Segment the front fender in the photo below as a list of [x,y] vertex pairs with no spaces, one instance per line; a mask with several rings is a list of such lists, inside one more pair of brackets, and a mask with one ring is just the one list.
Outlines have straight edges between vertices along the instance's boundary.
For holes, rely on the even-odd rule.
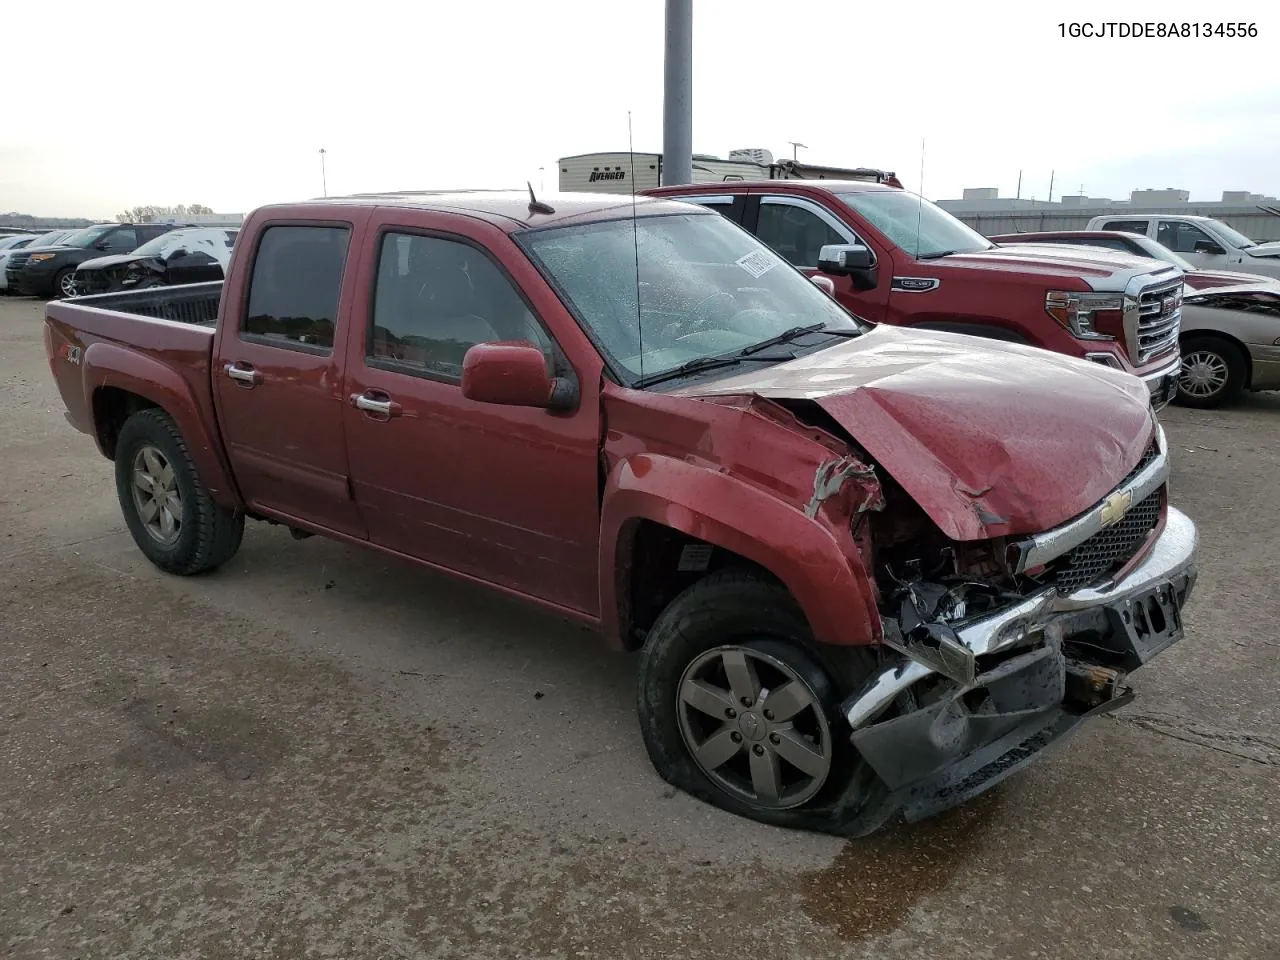
[[624,646],[618,593],[623,587],[622,571],[629,569],[630,529],[637,520],[649,520],[741,555],[773,573],[795,597],[818,641],[841,645],[864,645],[881,641],[882,635],[873,586],[858,556],[851,532],[846,530],[843,537],[795,507],[758,488],[722,472],[671,457],[642,453],[618,461],[609,473],[603,500],[599,561],[602,630],[612,644]]
[[105,388],[115,388],[140,397],[158,406],[171,416],[177,425],[201,480],[217,503],[231,509],[239,509],[243,506],[219,442],[211,411],[205,410],[198,395],[177,371],[152,357],[109,342],[95,342],[85,349],[82,363],[85,406],[93,418],[93,434],[102,454],[114,460],[114,451],[106,446],[103,425],[98,418],[97,394]]

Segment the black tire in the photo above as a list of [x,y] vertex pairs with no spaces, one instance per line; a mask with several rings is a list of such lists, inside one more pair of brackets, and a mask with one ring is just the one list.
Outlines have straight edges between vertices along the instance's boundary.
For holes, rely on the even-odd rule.
[[[1188,336],[1181,341],[1183,367],[1179,373],[1177,400],[1179,405],[1200,409],[1211,409],[1236,401],[1243,392],[1248,378],[1249,362],[1243,352],[1231,341],[1215,336]],[[1192,367],[1207,372],[1220,370],[1226,372],[1219,387],[1206,394],[1203,386],[1197,388],[1191,378]]]
[[[683,591],[660,615],[648,635],[641,654],[638,691],[638,711],[644,742],[655,769],[668,783],[704,801],[738,815],[769,824],[847,836],[859,836],[878,828],[891,814],[884,785],[857,755],[838,709],[843,694],[826,668],[803,614],[783,586],[750,571],[730,570],[714,573]],[[744,799],[709,776],[694,758],[681,730],[679,686],[686,669],[702,655],[726,644],[761,652],[782,662],[807,682],[820,703],[830,731],[831,766],[819,791],[799,805],[780,809]],[[865,678],[865,668],[854,671]]]
[[[129,530],[139,548],[155,566],[169,573],[186,576],[213,570],[230,560],[238,550],[242,540],[244,516],[226,510],[215,503],[197,474],[180,431],[170,416],[162,410],[153,408],[140,411],[130,416],[121,429],[115,450],[115,472],[118,497]],[[148,448],[157,449],[172,470],[173,484],[180,499],[179,524],[171,542],[162,542],[149,531],[135,494],[135,462]]]
[[75,267],[65,267],[58,271],[53,278],[53,285],[50,299],[55,300],[64,298],[71,295],[63,290],[63,286],[69,277],[74,277]]

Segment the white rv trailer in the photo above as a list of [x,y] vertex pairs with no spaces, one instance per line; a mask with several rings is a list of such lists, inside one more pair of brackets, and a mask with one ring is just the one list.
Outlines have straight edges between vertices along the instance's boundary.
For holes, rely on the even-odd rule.
[[[807,179],[871,180],[899,185],[893,172],[869,168],[845,168],[821,166],[789,160],[776,161],[768,150],[755,148],[730,151],[728,160],[700,153],[693,156],[693,177],[695,183],[704,183],[743,180]],[[661,182],[661,153],[600,152],[560,158],[559,163],[559,192],[593,192],[628,194],[658,187]]]

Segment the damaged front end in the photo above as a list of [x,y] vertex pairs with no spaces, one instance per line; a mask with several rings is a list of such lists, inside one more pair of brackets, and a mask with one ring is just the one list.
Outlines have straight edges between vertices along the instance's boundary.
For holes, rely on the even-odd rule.
[[1169,469],[1165,437],[1158,427],[1151,448],[1126,479],[1095,507],[1055,529],[1029,537],[973,544],[948,541],[926,523],[903,522],[904,510],[886,511],[896,528],[877,530],[877,580],[881,588],[884,646],[893,653],[857,694],[842,704],[855,748],[890,790],[885,814],[901,809],[907,820],[924,818],[979,794],[1017,770],[1088,717],[1115,709],[1133,698],[1125,677],[1182,636],[1181,610],[1195,582],[1197,534],[1191,521],[1164,501]]

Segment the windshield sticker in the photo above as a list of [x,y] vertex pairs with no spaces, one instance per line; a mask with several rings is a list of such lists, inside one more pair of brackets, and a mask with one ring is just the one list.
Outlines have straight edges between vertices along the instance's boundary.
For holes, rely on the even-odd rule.
[[758,279],[770,270],[772,270],[778,261],[764,250],[756,250],[736,260],[736,264],[753,278]]

